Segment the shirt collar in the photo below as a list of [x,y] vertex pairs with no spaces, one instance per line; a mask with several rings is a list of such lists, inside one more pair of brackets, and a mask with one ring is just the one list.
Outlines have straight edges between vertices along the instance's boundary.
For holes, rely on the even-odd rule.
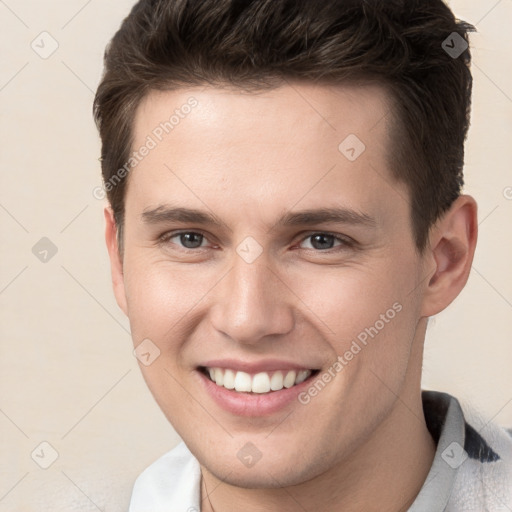
[[424,413],[427,426],[437,446],[433,462],[424,484],[408,512],[443,512],[447,505],[460,467],[469,454],[464,450],[465,442],[465,421],[463,412],[459,403],[454,397],[445,393],[430,391],[423,391],[422,396]]

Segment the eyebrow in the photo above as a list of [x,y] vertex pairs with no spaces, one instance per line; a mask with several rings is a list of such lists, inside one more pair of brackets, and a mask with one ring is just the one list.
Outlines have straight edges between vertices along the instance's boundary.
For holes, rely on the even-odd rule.
[[[294,212],[288,212],[281,217],[271,229],[282,227],[288,227],[326,223],[347,224],[375,228],[377,225],[376,219],[365,213],[346,208],[332,207],[322,207],[324,208],[311,209]],[[168,205],[161,205],[155,208],[143,210],[142,219],[144,223],[149,224],[170,223],[168,222],[190,223],[226,229],[232,231],[226,224],[213,214],[200,210],[182,207],[175,207]]]

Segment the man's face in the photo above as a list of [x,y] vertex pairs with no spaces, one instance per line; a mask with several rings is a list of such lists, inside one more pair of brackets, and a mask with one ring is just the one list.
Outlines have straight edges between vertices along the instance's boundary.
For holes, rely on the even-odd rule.
[[[128,314],[135,347],[145,340],[146,351],[158,356],[149,366],[141,365],[144,378],[164,413],[202,465],[221,479],[243,486],[272,487],[304,482],[343,462],[372,439],[395,417],[398,397],[409,397],[419,389],[420,355],[424,332],[419,329],[426,266],[414,249],[406,187],[393,181],[389,167],[388,98],[379,87],[292,85],[254,94],[231,89],[198,88],[150,94],[138,109],[134,127],[133,151],[148,144],[148,135],[157,143],[129,175],[125,209],[123,285],[116,290],[118,301]],[[217,225],[171,214],[177,208],[198,210],[218,221]],[[296,213],[320,209],[346,210],[339,218],[309,218]],[[178,109],[181,115],[167,135],[157,128]]]

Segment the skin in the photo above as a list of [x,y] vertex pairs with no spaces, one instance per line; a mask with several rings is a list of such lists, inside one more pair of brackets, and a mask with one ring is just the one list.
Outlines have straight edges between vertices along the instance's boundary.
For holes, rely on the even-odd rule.
[[[477,239],[477,207],[474,198],[463,194],[429,232],[429,248],[420,256],[414,246],[406,186],[392,180],[386,151],[392,147],[388,122],[389,102],[385,91],[378,86],[320,85],[289,83],[276,89],[255,93],[209,87],[150,93],[138,108],[134,124],[133,148],[139,148],[155,127],[193,96],[199,103],[130,173],[127,191],[123,257],[119,253],[112,211],[106,207],[106,237],[116,301],[129,318],[135,347],[148,337],[162,352],[150,366],[140,366],[145,379],[161,409],[202,466],[202,511],[226,512],[243,510],[388,511],[406,510],[420,490],[433,460],[435,445],[426,428],[421,402],[421,362],[428,317],[445,309],[466,285]],[[282,410],[264,417],[241,417],[221,409],[199,385],[198,365],[209,359],[232,358],[251,362],[274,357],[326,372],[362,331],[376,322],[395,302],[403,308],[306,406],[294,401]],[[375,218],[374,227],[326,222],[308,226],[272,227],[285,212],[340,205]],[[142,213],[168,203],[211,212],[224,222],[223,228],[176,222],[147,223]],[[365,143],[367,149],[352,163],[337,148],[350,133]],[[236,253],[237,246],[250,235],[264,251],[250,264]],[[247,469],[236,454],[249,441],[263,454],[261,460]],[[159,243],[160,235],[179,230],[205,234],[191,250],[178,235]],[[318,248],[312,235],[321,232],[355,240],[353,248],[331,237],[328,249]]]

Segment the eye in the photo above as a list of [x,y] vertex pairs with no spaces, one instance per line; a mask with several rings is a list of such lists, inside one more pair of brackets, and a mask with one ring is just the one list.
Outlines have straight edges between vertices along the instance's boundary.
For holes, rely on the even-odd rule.
[[[310,247],[301,247],[304,249],[319,252],[327,252],[333,250],[344,250],[352,247],[356,244],[351,238],[327,232],[316,232],[308,234],[305,238],[301,239],[300,245],[304,244],[306,241],[311,240]],[[178,232],[171,232],[165,233],[159,237],[158,242],[161,246],[170,244],[187,251],[197,252],[197,250],[208,246],[208,240],[203,233],[194,231],[182,231]]]
[[311,245],[313,250],[322,251],[326,251],[332,249],[337,249],[332,245],[336,241],[341,242],[337,247],[342,249],[351,247],[355,244],[351,239],[330,233],[322,232],[316,232],[308,235],[303,241],[311,240]]
[[[206,241],[206,237],[202,233],[198,232],[188,231],[183,231],[181,232],[174,232],[166,233],[159,238],[159,243],[164,244],[171,242],[174,245],[180,246],[187,250],[192,250],[197,249],[203,247],[202,242]],[[174,239],[178,240],[175,242],[171,241]]]

